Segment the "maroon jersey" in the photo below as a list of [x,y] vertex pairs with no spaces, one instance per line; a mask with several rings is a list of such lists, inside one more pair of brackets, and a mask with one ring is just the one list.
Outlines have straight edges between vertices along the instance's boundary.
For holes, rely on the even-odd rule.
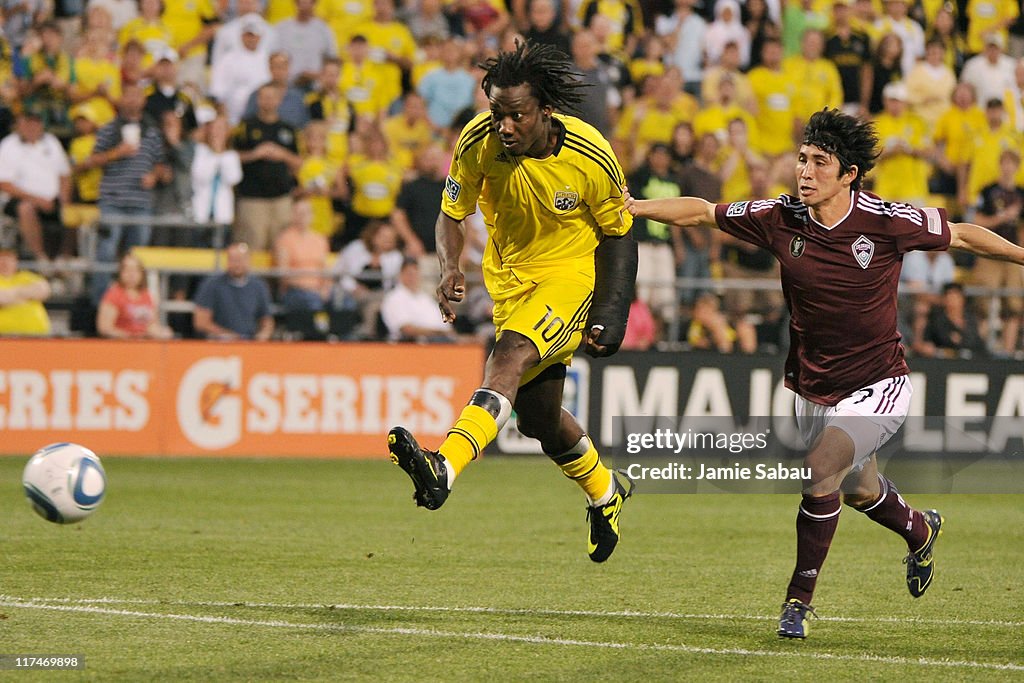
[[951,238],[944,209],[919,209],[906,204],[887,202],[868,192],[855,191],[850,212],[831,229],[810,218],[806,205],[785,193],[777,199],[717,204],[715,211],[717,225],[727,233],[771,251],[780,263],[782,288],[791,316],[789,353],[785,368],[785,384],[804,398],[831,407],[856,390],[908,372],[897,326],[897,290],[903,254],[912,250],[945,250]]

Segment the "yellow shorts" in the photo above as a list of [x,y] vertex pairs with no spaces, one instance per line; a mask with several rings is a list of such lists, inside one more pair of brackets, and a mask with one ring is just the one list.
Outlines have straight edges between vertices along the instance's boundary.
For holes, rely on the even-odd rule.
[[526,384],[548,367],[557,363],[570,365],[572,355],[581,342],[593,296],[593,289],[591,284],[572,279],[549,279],[512,297],[495,303],[493,319],[496,327],[496,337],[500,338],[503,332],[514,331],[530,339],[539,351],[541,359],[537,366],[526,371],[520,382],[520,386]]

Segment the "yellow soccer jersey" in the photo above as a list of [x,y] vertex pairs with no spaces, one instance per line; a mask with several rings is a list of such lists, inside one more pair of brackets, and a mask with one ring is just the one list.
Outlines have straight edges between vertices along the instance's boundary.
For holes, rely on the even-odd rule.
[[136,17],[125,24],[118,33],[118,44],[121,48],[130,41],[134,40],[142,44],[146,50],[144,61],[144,66],[151,66],[153,62],[153,56],[158,50],[172,44],[173,39],[170,31],[162,19],[155,23],[150,23],[141,17]]
[[969,162],[973,147],[973,140],[984,132],[986,128],[985,114],[981,109],[973,105],[966,110],[953,106],[948,108],[940,117],[932,133],[932,138],[935,143],[944,143],[946,157],[955,164],[965,164]]
[[349,176],[353,186],[352,209],[357,214],[372,218],[387,218],[393,210],[401,187],[402,173],[392,160],[375,161],[362,156],[351,160]]
[[996,32],[1005,40],[1007,36],[1007,30],[1003,27],[1007,22],[1011,23],[1020,13],[1019,0],[970,0],[966,9],[966,13],[969,18],[967,36],[967,49],[972,53],[982,52],[985,46],[984,41],[986,34]]
[[329,193],[333,185],[338,172],[338,166],[323,156],[310,154],[304,158],[297,175],[298,185],[315,193],[308,197],[313,214],[311,227],[315,231],[329,238],[335,232],[335,216],[331,200],[328,194],[320,194],[325,191]]
[[[121,76],[118,66],[113,62],[103,59],[97,59],[85,57],[78,57],[75,62],[76,83],[82,91],[93,90],[106,83],[108,96],[115,101],[121,97]],[[112,121],[117,114],[107,98],[96,96],[83,101],[94,110],[94,123],[100,127]]]
[[822,58],[810,61],[798,55],[787,58],[783,65],[783,70],[797,86],[794,102],[794,114],[799,118],[806,118],[825,107],[838,108],[842,106],[844,97],[840,76],[835,64],[830,60]]
[[[211,21],[217,17],[217,13],[211,0],[164,0],[163,5],[162,21],[170,33],[172,40],[172,46],[178,48],[197,37],[203,29],[204,21]],[[205,52],[205,46],[194,46],[188,56],[190,57]]]
[[[926,199],[928,195],[928,180],[930,165],[926,160],[915,154],[901,152],[879,159],[872,175],[874,182],[874,191],[881,196],[895,200],[918,203]],[[913,151],[920,155],[928,144],[924,121],[914,114],[906,113],[898,117],[883,112],[875,118],[876,131],[880,145],[883,149],[902,142],[908,144]]]
[[758,105],[757,122],[759,151],[771,156],[783,154],[794,148],[793,134],[795,117],[794,111],[796,96],[796,85],[784,71],[776,71],[760,66],[751,70],[748,75]]
[[383,130],[389,142],[395,159],[405,171],[413,168],[416,155],[430,144],[433,139],[433,131],[428,121],[422,120],[414,124],[409,124],[401,113],[388,118],[384,123]]
[[596,129],[577,118],[557,113],[554,118],[562,127],[560,138],[553,154],[543,159],[508,155],[493,129],[489,111],[477,115],[463,130],[456,146],[442,201],[442,212],[459,221],[475,212],[478,202],[490,235],[483,259],[483,274],[489,291],[496,302],[511,296],[523,283],[541,280],[551,275],[585,277],[592,285],[594,274],[594,252],[602,234],[617,236],[628,234],[633,219],[624,208],[622,194],[624,174],[608,143]]

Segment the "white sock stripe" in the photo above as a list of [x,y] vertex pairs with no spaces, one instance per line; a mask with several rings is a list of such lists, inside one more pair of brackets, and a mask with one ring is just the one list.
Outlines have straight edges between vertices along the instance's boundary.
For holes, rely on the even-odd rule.
[[861,508],[859,511],[863,513],[869,512],[880,505],[884,501],[887,496],[889,491],[888,480],[880,474],[877,474],[880,484],[880,493],[878,499],[871,505],[865,508]]
[[839,515],[841,507],[837,508],[834,512],[828,514],[822,515],[817,515],[810,513],[801,505],[799,508],[799,512],[807,517],[816,521],[823,521]]

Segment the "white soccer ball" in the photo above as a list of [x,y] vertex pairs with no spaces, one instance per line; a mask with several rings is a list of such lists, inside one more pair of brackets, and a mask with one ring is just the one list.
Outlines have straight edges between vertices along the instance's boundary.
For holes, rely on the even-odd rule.
[[78,522],[92,514],[103,500],[106,486],[106,476],[99,458],[89,449],[74,443],[57,443],[43,447],[30,458],[23,472],[23,485],[25,494],[35,511],[47,521],[62,524]]

